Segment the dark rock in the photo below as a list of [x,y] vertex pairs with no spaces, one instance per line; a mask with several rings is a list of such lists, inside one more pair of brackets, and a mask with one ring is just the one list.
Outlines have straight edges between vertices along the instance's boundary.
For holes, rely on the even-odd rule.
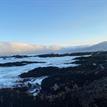
[[12,62],[4,63],[0,63],[0,67],[9,67],[20,66],[24,66],[28,64],[39,63],[44,63],[46,62],[42,62],[30,61],[23,61],[19,62]]

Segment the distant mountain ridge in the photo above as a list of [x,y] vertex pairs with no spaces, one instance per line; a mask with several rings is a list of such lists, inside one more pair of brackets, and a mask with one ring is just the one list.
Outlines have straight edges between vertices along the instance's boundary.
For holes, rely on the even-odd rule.
[[61,53],[69,53],[82,52],[90,52],[103,51],[107,51],[107,41],[103,41],[105,42],[101,42],[90,46],[82,46],[74,47],[64,48],[59,51]]
[[21,54],[37,54],[52,53],[62,53],[60,54],[64,53],[68,53],[83,52],[88,52],[103,51],[107,51],[107,41],[105,41],[94,45],[88,46],[81,46],[65,47],[56,46],[52,45],[54,46],[49,46],[37,45],[33,44],[19,43],[4,42],[0,42],[0,55],[6,55]]
[[84,50],[88,51],[107,51],[107,41],[105,41],[100,43],[99,43],[89,47]]

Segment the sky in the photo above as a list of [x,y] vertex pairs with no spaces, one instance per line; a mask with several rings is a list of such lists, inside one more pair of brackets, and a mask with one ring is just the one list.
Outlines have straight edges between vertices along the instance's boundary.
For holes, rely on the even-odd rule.
[[64,46],[79,45],[90,44],[102,41],[106,41],[107,39],[107,0],[0,0],[0,41],[18,42],[22,42],[35,44],[46,45],[59,45]]

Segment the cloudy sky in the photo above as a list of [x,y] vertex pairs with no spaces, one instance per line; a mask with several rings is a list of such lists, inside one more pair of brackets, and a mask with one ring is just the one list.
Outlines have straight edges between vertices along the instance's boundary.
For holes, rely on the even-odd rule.
[[59,45],[63,46],[76,45],[89,44],[93,43],[107,40],[107,0],[0,0],[0,41],[19,42],[30,43],[44,45]]

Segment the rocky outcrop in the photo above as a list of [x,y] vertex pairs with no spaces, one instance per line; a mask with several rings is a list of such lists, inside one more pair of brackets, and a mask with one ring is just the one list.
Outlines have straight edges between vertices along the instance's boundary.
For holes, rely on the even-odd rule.
[[14,62],[4,63],[0,63],[0,67],[11,67],[20,66],[24,66],[30,64],[40,63],[44,63],[46,62],[42,62],[30,61],[23,61],[19,62]]
[[31,94],[27,93],[27,91],[31,86],[32,88],[31,84],[27,85],[27,87],[22,87],[11,89],[5,89],[0,90],[0,107],[45,107],[43,106],[50,107],[107,107],[107,53],[103,52],[97,52],[95,53],[91,53],[91,56],[89,53],[89,56],[82,56],[75,59],[76,61],[72,63],[75,63],[79,65],[80,66],[64,68],[52,67],[44,67],[36,68],[26,73],[21,74],[20,77],[24,79],[23,80],[22,82],[27,78],[35,78],[43,76],[48,76],[42,81],[41,88],[41,89],[36,97]]

